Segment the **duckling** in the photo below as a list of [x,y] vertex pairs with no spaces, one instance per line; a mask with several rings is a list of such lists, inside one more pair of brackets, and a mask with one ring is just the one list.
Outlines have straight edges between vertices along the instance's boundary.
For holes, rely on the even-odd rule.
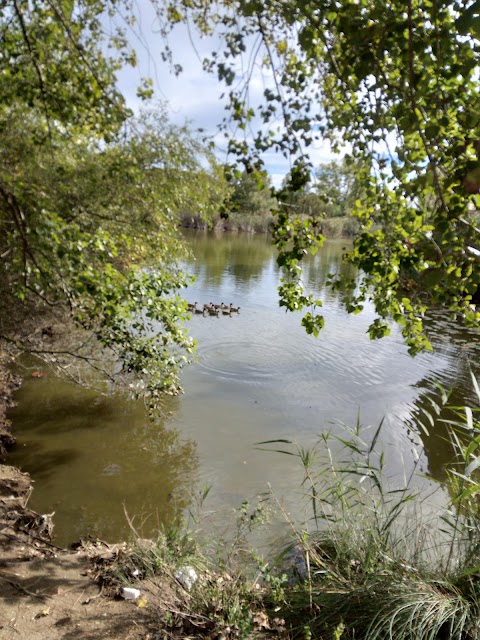
[[239,313],[240,311],[240,306],[236,307],[234,307],[233,308],[232,303],[230,303],[230,307],[229,309],[230,313]]
[[220,309],[214,309],[216,308],[207,311],[210,316],[215,316],[219,317],[220,313]]

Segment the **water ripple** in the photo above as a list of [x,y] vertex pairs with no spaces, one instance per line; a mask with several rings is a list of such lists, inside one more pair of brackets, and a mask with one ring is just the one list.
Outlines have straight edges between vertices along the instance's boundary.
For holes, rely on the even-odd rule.
[[292,357],[299,358],[311,358],[306,351],[303,352],[293,345],[288,345],[271,342],[224,341],[203,345],[199,353],[199,363],[200,369],[219,377],[247,383],[256,383],[277,377],[280,369],[289,368]]

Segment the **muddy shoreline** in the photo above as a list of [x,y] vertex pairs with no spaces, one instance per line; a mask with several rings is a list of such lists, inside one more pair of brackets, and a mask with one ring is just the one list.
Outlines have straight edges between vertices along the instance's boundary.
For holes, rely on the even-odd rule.
[[[195,600],[189,592],[189,587],[176,575],[177,563],[183,563],[181,546],[169,547],[165,536],[161,547],[156,540],[137,539],[133,542],[114,544],[88,538],[71,545],[71,549],[62,549],[54,544],[52,514],[41,515],[30,510],[27,505],[33,486],[30,476],[7,464],[0,464],[0,640],[91,640],[111,638],[117,640],[166,640],[238,638],[239,626],[226,626],[225,613],[222,608],[212,614],[209,600],[203,596]],[[6,416],[8,410],[14,403],[13,395],[21,381],[9,372],[4,359],[0,364],[0,410],[2,455],[13,445],[12,426]],[[224,589],[231,589],[236,598],[236,581],[228,573],[220,574],[203,567],[203,588],[208,595],[214,589],[219,603]],[[262,610],[252,623],[258,633],[254,637],[271,638],[285,637],[275,631],[270,635],[267,615]],[[125,594],[125,584],[139,594],[132,599]],[[164,559],[153,574],[151,570],[160,557]],[[259,597],[255,590],[249,596],[249,600]]]
[[8,409],[14,405],[13,396],[14,392],[21,386],[21,379],[17,376],[13,375],[7,368],[7,357],[0,354],[0,463],[4,462],[9,448],[13,446],[15,442],[11,429],[11,423],[6,416]]
[[21,384],[21,379],[10,372],[8,358],[0,352],[0,640],[62,640],[68,638],[115,638],[119,640],[142,640],[155,637],[151,629],[155,625],[151,611],[140,609],[131,602],[114,598],[115,592],[106,593],[95,568],[99,561],[108,562],[117,557],[120,549],[125,553],[128,545],[110,545],[97,541],[85,541],[71,549],[61,549],[52,542],[53,523],[50,514],[42,515],[28,509],[28,501],[34,487],[29,475],[8,464],[8,450],[14,446],[15,440],[7,413],[14,404],[14,394]]
[[0,548],[4,553],[6,548],[14,546],[18,542],[23,543],[25,535],[22,531],[22,525],[31,530],[33,535],[40,537],[42,532],[33,524],[40,517],[26,507],[33,488],[32,482],[29,475],[12,466],[5,464],[9,450],[15,443],[15,439],[12,433],[12,423],[7,417],[8,409],[14,406],[13,394],[21,386],[21,379],[9,371],[7,357],[0,354]]

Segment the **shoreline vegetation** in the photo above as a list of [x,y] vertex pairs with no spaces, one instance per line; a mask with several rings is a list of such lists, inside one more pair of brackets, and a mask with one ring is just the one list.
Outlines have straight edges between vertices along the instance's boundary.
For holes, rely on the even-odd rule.
[[[326,237],[357,234],[347,261],[356,271],[329,275],[326,287],[342,293],[342,305],[354,315],[368,298],[376,314],[367,331],[373,340],[390,334],[390,320],[397,323],[411,355],[431,348],[422,319],[439,304],[471,328],[479,329],[480,253],[477,209],[480,205],[479,40],[478,3],[298,3],[186,1],[155,3],[155,51],[164,69],[180,74],[178,29],[187,24],[193,50],[196,38],[216,31],[215,50],[202,52],[202,67],[217,76],[223,90],[222,145],[237,167],[219,163],[211,132],[171,124],[166,105],[154,102],[155,79],[144,77],[124,95],[119,81],[123,71],[137,66],[136,44],[145,44],[137,4],[94,0],[82,2],[4,2],[1,13],[0,78],[0,254],[3,263],[0,284],[0,416],[2,449],[14,446],[6,411],[18,382],[8,372],[2,348],[38,355],[81,383],[84,365],[91,376],[142,395],[153,412],[165,394],[179,394],[181,368],[194,356],[195,342],[183,329],[189,306],[177,293],[191,282],[177,267],[187,255],[177,232],[182,212],[192,209],[224,230],[258,232],[271,226],[270,212],[280,209],[274,239],[283,273],[279,305],[303,313],[302,326],[314,336],[323,328],[322,300],[305,291],[299,282],[302,257],[316,251]],[[311,640],[480,640],[480,391],[475,378],[476,407],[448,407],[449,397],[439,389],[432,397],[421,432],[444,417],[453,452],[437,509],[416,487],[416,465],[401,478],[388,478],[380,445],[381,425],[366,432],[358,426],[333,445],[345,448],[347,463],[329,455],[332,435],[307,451],[286,440],[262,444],[304,468],[303,493],[310,508],[308,522],[290,522],[290,540],[262,555],[251,540],[268,525],[264,503],[244,504],[232,518],[233,540],[205,534],[195,516],[149,541],[139,538],[132,523],[132,541],[117,545],[86,539],[67,551],[54,544],[54,513],[36,514],[28,508],[32,480],[15,468],[0,464],[0,639],[56,640],[110,638],[121,640],[274,638]],[[314,167],[309,152],[318,140],[343,160]],[[279,189],[273,189],[266,165],[281,171],[272,154],[282,154],[291,166]],[[350,211],[359,218],[361,227],[339,218]],[[259,95],[257,70],[265,82]]]
[[[237,214],[227,217],[223,217],[220,215],[213,216],[208,221],[200,215],[182,215],[180,223],[181,227],[196,230],[225,232],[266,233],[270,232],[275,221],[274,215]],[[321,232],[327,239],[346,238],[353,237],[358,227],[358,222],[349,215],[321,219]]]
[[[288,522],[292,535],[265,555],[257,551],[253,540],[268,534],[270,508],[282,514],[282,506],[271,495],[269,502],[245,503],[232,515],[231,531],[226,539],[208,534],[201,526],[202,506],[209,490],[198,495],[198,509],[191,512],[189,522],[159,532],[156,540],[141,539],[126,513],[132,532],[131,541],[114,545],[86,538],[67,549],[57,548],[53,534],[54,514],[36,514],[26,506],[33,487],[28,476],[7,465],[0,465],[0,544],[2,548],[0,638],[58,639],[63,638],[114,637],[121,640],[165,638],[293,638],[329,640],[432,639],[475,639],[480,637],[480,532],[477,469],[480,458],[480,427],[478,409],[458,408],[449,423],[456,462],[447,473],[448,504],[426,519],[419,510],[425,496],[414,488],[415,467],[406,481],[388,478],[380,445],[381,426],[364,431],[359,424],[342,439],[325,433],[316,446],[306,450],[282,439],[258,445],[285,455],[302,466],[304,477],[302,488],[311,514],[307,523]],[[5,412],[20,381],[9,374],[4,357],[0,366],[2,426],[9,447],[13,442]],[[432,395],[432,413],[438,419],[448,404],[448,394]],[[332,441],[343,446],[349,463],[335,464],[330,452]],[[480,393],[475,378],[471,377],[480,402]]]

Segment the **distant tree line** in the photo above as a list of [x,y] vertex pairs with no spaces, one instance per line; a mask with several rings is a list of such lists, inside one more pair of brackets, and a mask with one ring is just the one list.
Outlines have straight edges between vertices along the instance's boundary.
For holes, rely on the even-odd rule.
[[229,195],[223,204],[221,214],[223,218],[235,218],[244,215],[266,217],[284,207],[298,214],[326,218],[349,216],[353,209],[356,201],[362,194],[362,189],[352,167],[343,161],[331,161],[317,167],[310,180],[299,187],[295,183],[294,172],[288,172],[278,189],[273,188],[271,178],[266,171],[244,171],[227,174],[227,183],[231,190]]

